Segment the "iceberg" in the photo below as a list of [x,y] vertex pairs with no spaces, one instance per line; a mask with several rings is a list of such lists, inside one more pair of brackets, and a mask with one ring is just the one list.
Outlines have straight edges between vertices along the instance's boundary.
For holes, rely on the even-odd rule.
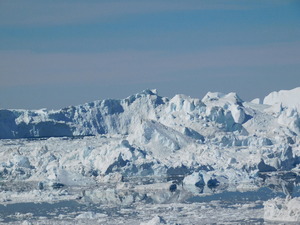
[[[32,189],[25,188],[23,194],[13,191],[1,192],[0,204],[27,202],[74,200],[123,204],[132,204],[136,201],[149,201],[158,204],[186,199],[195,194],[209,195],[227,190],[257,189],[264,180],[265,174],[296,173],[300,172],[300,119],[299,115],[300,87],[292,90],[275,92],[265,97],[262,104],[257,100],[250,102],[243,101],[236,93],[223,94],[209,92],[201,100],[180,94],[170,98],[159,96],[157,91],[149,89],[123,99],[113,99],[101,100],[76,106],[71,106],[58,110],[30,110],[18,109],[12,110],[0,109],[0,182],[6,185],[17,182],[27,182]],[[276,212],[279,199],[265,203],[265,219],[272,220],[278,214],[291,215],[285,211]],[[103,220],[102,214],[89,211],[76,216],[77,219]],[[121,194],[117,192],[129,190],[143,192],[135,195]],[[148,223],[165,223],[158,215]],[[96,191],[100,185],[109,186],[103,191]],[[74,191],[78,187],[90,188],[81,192]],[[150,195],[152,189],[165,191]],[[285,206],[290,213],[290,203],[284,202]],[[296,216],[284,216],[289,220],[295,220]],[[133,181],[140,178],[142,183]],[[150,183],[143,184],[145,180]]]

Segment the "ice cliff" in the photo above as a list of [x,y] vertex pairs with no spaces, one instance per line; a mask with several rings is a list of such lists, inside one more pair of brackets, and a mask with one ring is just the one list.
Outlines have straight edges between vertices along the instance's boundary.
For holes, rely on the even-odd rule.
[[77,106],[72,106],[57,110],[14,110],[0,109],[0,137],[1,141],[0,162],[0,179],[29,179],[44,180],[72,184],[76,181],[92,182],[110,174],[119,173],[123,176],[146,176],[150,175],[189,176],[196,172],[193,179],[187,178],[190,184],[196,176],[195,184],[200,182],[204,185],[245,181],[257,177],[259,172],[295,170],[299,169],[300,157],[299,139],[300,129],[299,107],[300,99],[300,88],[287,91],[273,92],[264,99],[262,105],[257,101],[245,102],[235,93],[226,94],[209,92],[201,99],[192,98],[184,95],[177,95],[170,99],[159,96],[155,90],[146,90],[142,92],[121,100],[109,100],[96,101]]
[[[226,94],[209,92],[202,100],[193,98],[183,95],[177,95],[170,99],[159,96],[155,90],[147,90],[122,100],[115,100],[111,99],[100,101],[96,101],[77,106],[70,106],[57,111],[44,109],[40,110],[12,110],[0,109],[0,138],[5,139],[43,137],[84,136],[102,134],[130,134],[144,123],[151,121],[167,126],[174,130],[181,131],[185,129],[185,136],[191,136],[195,135],[199,138],[199,132],[209,133],[208,130],[231,132],[237,131],[240,133],[247,132],[255,134],[247,124],[254,123],[264,129],[267,124],[258,124],[260,118],[267,120],[270,124],[275,126],[279,129],[281,125],[291,131],[299,134],[300,122],[298,111],[300,110],[300,87],[289,91],[271,92],[263,101],[264,104],[256,104],[242,101],[235,93]],[[289,124],[284,124],[284,120],[289,121]]]

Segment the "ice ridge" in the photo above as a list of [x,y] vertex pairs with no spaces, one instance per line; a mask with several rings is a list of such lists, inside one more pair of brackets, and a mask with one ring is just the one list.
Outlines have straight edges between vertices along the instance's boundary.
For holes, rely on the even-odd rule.
[[[289,171],[299,169],[300,157],[299,138],[300,130],[300,121],[298,111],[300,88],[288,91],[280,92],[265,97],[263,105],[256,102],[245,102],[235,93],[224,94],[220,93],[208,93],[204,98],[200,99],[182,95],[176,95],[171,99],[159,96],[156,90],[145,90],[139,93],[120,100],[111,99],[96,101],[76,106],[71,106],[58,110],[0,110],[0,179],[32,179],[33,175],[38,180],[73,184],[73,178],[87,182],[87,179],[104,179],[100,177],[117,173],[123,176],[146,176],[150,175],[159,176],[186,176],[195,173],[200,173],[189,178],[189,182],[211,184],[238,182],[255,179],[259,173],[277,171]],[[33,142],[29,138],[37,138]]]

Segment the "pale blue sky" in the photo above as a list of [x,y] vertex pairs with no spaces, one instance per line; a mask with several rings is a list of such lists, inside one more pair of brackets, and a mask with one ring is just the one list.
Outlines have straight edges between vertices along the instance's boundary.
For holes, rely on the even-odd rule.
[[245,100],[261,97],[274,90],[289,89],[300,86],[300,1],[278,0],[225,0],[219,1],[205,0],[154,0],[150,1],[138,0],[115,1],[111,0],[102,1],[90,0],[44,0],[0,0],[0,108],[59,108],[105,98],[123,98],[147,88],[157,88],[160,95],[170,97],[177,93],[182,93],[201,99],[207,91],[236,92]]

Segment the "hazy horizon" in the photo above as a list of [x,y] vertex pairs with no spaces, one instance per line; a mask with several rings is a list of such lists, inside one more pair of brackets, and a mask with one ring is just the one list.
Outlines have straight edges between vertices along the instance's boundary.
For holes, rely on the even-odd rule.
[[235,92],[243,99],[248,101],[258,97],[262,98],[272,91],[300,87],[300,1],[267,0],[262,2],[258,0],[226,1],[179,1],[175,0],[159,1],[97,1],[93,0],[85,1],[70,0],[41,2],[37,0],[3,0],[0,4],[0,108],[14,108],[37,109],[41,108],[56,109],[71,105],[76,105],[100,99],[113,98],[121,99],[149,88],[158,90],[159,95],[171,97],[177,94],[184,94],[201,99],[208,91]]

